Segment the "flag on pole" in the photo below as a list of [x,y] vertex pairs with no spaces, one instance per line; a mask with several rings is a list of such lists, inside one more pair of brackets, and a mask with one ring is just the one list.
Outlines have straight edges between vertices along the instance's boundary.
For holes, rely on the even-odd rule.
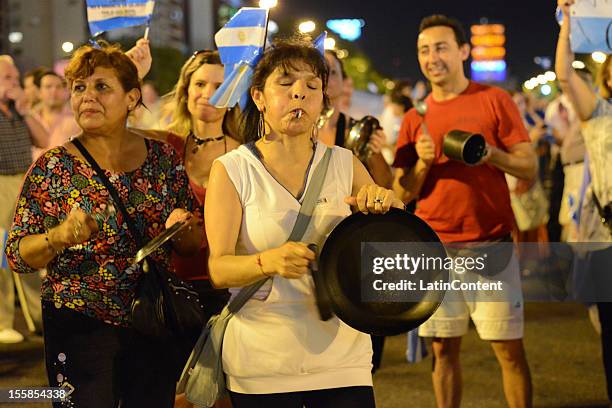
[[[229,107],[234,106],[238,101],[242,110],[246,105],[248,93],[250,86],[253,70],[248,64],[242,63],[237,66],[224,81],[211,98],[210,103],[217,107]],[[244,101],[242,100],[244,96]]]
[[327,31],[323,31],[314,41],[313,43],[314,47],[318,50],[323,57],[325,56],[325,48],[324,44],[327,37]]
[[242,110],[245,106],[248,99],[248,94],[254,67],[263,53],[265,45],[268,14],[268,9],[244,7],[240,9],[224,27],[216,33],[215,40],[222,62],[225,67],[224,76],[224,82],[211,98],[210,103],[219,108],[233,107],[238,101]]
[[428,355],[427,346],[426,346],[424,338],[418,335],[418,328],[415,328],[407,333],[407,343],[406,358],[408,363],[415,363],[419,362]]
[[120,28],[149,24],[155,4],[155,0],[86,0],[87,6],[87,15],[90,31],[93,37],[105,31]]
[[[612,1],[577,0],[570,8],[571,20],[571,47],[573,52],[580,53],[591,53],[596,51],[600,51],[606,53],[612,53]],[[557,14],[557,18],[560,24],[562,19],[562,14],[559,8]]]

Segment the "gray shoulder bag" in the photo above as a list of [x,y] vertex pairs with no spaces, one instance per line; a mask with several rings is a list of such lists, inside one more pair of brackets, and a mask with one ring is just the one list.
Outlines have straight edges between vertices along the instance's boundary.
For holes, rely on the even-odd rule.
[[[267,278],[243,288],[224,308],[221,313],[210,318],[198,340],[187,362],[177,386],[177,394],[185,393],[187,400],[199,407],[212,407],[216,401],[225,397],[227,393],[222,363],[222,345],[225,331],[229,321],[244,305],[259,288],[271,278]],[[313,211],[324,182],[331,157],[332,149],[327,147],[325,154],[315,170],[309,186],[305,194],[296,222],[287,241],[300,241],[310,223]]]

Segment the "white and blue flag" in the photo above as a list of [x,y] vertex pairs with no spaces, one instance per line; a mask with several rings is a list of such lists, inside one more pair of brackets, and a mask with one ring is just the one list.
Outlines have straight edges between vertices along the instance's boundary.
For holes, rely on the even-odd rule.
[[86,0],[87,6],[87,15],[90,31],[93,37],[105,31],[121,28],[149,24],[155,4],[155,0]]
[[215,40],[222,62],[225,67],[224,76],[224,82],[211,98],[210,103],[219,108],[233,107],[238,101],[243,111],[246,104],[254,67],[263,53],[266,39],[266,29],[268,17],[268,9],[244,7],[240,9],[223,28],[216,33]]
[[248,101],[249,90],[253,73],[253,69],[248,63],[241,63],[232,71],[213,95],[210,99],[210,103],[217,108],[226,108],[235,106],[238,102],[240,107],[243,112]]
[[423,358],[427,357],[428,353],[426,344],[424,338],[418,335],[418,328],[415,328],[407,333],[407,341],[406,358],[408,363],[416,363],[420,362]]
[[[596,51],[600,51],[608,54],[612,53],[612,1],[608,0],[601,1],[585,0],[577,0],[575,4],[571,6],[570,10],[571,16],[571,47],[573,52],[580,53],[591,53]],[[562,15],[559,9],[557,17],[560,23]]]
[[325,41],[327,37],[327,33],[328,32],[324,31],[314,40],[313,44],[314,46],[324,58],[325,55]]

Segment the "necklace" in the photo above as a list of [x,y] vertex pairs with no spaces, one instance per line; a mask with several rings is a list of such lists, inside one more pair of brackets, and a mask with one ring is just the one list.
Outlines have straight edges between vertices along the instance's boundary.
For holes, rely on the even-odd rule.
[[194,146],[192,150],[192,153],[196,153],[202,145],[212,142],[220,141],[225,139],[225,135],[217,136],[219,137],[201,138],[197,137],[193,132],[189,135],[192,136],[194,142]]

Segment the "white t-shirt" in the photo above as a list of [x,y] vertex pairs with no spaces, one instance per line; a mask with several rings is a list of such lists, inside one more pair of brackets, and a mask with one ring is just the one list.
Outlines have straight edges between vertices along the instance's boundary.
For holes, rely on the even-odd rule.
[[[369,335],[354,330],[335,317],[327,321],[321,321],[316,308],[312,278],[308,275],[298,279],[286,279],[276,275],[268,288],[269,294],[265,300],[252,299],[230,320],[224,337],[222,357],[228,388],[235,392],[253,394],[279,393],[356,386],[372,386],[371,363],[372,349]],[[251,254],[280,246],[286,242],[297,218],[301,205],[269,172],[249,148],[244,145],[218,159],[224,166],[239,196],[243,211],[243,216],[236,249],[236,255]],[[334,146],[325,182],[314,210],[312,220],[301,241],[316,244],[321,248],[327,236],[340,221],[351,213],[348,205],[343,202],[344,198],[351,195],[353,173],[352,154],[349,150]],[[315,169],[327,148],[319,142],[307,179],[307,189]]]

